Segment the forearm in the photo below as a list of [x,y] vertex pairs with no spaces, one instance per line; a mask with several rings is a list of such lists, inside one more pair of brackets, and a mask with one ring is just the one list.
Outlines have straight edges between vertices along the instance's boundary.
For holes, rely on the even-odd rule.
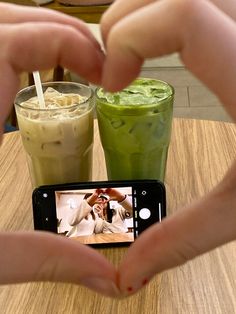
[[81,220],[87,216],[90,212],[92,208],[90,206],[87,202],[86,200],[83,200],[80,205],[75,211],[68,219],[68,223],[72,226],[76,225],[76,224],[80,223]]
[[133,215],[133,211],[132,202],[131,202],[129,197],[127,194],[123,201],[119,202],[119,203],[125,210],[129,212],[131,218]]

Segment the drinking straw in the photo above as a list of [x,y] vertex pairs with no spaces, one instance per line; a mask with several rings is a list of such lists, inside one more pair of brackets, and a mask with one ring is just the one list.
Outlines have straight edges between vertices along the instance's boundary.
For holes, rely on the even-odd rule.
[[38,98],[40,108],[42,109],[46,108],[43,94],[42,85],[39,72],[38,71],[34,71],[36,72],[33,72],[34,82],[35,82],[36,90]]

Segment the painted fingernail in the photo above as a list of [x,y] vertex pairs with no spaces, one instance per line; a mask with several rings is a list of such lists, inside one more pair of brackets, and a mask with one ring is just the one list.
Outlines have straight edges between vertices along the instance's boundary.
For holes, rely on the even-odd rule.
[[80,280],[80,283],[85,286],[95,291],[111,297],[117,297],[120,295],[120,291],[114,282],[105,279],[99,278],[93,277],[95,278],[84,278]]
[[142,281],[142,286],[146,285],[149,281],[149,279],[148,278],[144,278]]
[[127,288],[127,292],[132,293],[133,291],[133,287],[130,286]]
[[139,285],[138,283],[136,287],[136,284],[134,288],[134,286],[128,286],[126,289],[126,293],[124,294],[132,294],[140,289],[146,285],[149,281],[149,279],[148,278],[144,278]]

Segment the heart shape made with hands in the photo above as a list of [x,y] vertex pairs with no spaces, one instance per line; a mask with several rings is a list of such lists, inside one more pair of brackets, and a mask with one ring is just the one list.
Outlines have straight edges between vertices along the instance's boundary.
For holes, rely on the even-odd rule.
[[[154,224],[143,232],[130,246],[120,264],[118,269],[103,255],[99,251],[71,239],[58,236],[50,233],[37,231],[33,232],[0,233],[0,249],[5,253],[0,256],[0,264],[6,267],[0,267],[0,284],[33,281],[51,281],[68,282],[84,285],[98,292],[111,297],[118,297],[130,295],[136,292],[145,285],[156,274],[179,265],[211,249],[235,239],[235,218],[236,198],[235,194],[236,178],[236,163],[234,163],[220,184],[205,196],[166,218],[160,223]],[[98,192],[107,192],[111,196],[115,192],[111,190],[104,189]]]

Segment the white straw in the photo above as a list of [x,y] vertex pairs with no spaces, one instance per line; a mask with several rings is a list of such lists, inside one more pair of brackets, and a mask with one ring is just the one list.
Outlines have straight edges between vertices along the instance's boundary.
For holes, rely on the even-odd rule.
[[35,82],[36,90],[39,102],[39,105],[41,109],[44,109],[46,107],[45,104],[44,98],[43,94],[42,85],[39,72],[38,71],[34,71],[36,72],[33,72],[34,82]]

